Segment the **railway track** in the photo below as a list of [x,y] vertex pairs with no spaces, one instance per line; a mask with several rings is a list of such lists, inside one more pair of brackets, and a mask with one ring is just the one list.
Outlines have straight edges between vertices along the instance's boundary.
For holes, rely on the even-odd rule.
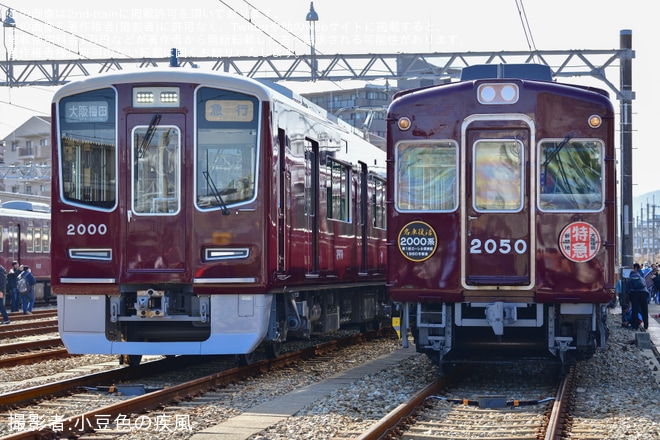
[[527,400],[507,399],[502,395],[485,394],[478,398],[450,398],[445,396],[451,392],[452,382],[458,379],[453,375],[440,378],[417,393],[359,436],[360,440],[400,439],[404,440],[487,439],[558,439],[562,437],[566,415],[576,378],[575,369],[571,368],[564,378],[557,377],[555,396],[546,398]]
[[30,315],[15,314],[11,315],[11,324],[0,326],[0,339],[4,340],[0,347],[0,368],[11,367],[21,365],[26,365],[47,360],[71,357],[63,346],[59,336],[49,336],[58,332],[57,311],[53,309],[36,310]]
[[[10,430],[3,439],[58,438],[56,432],[65,433],[61,436],[74,435],[79,438],[89,431],[102,430],[104,421],[115,419],[123,415],[140,413],[190,399],[195,396],[225,387],[229,384],[248,378],[257,377],[267,371],[278,370],[310,358],[326,355],[348,345],[364,342],[365,335],[355,335],[282,355],[274,359],[265,359],[241,368],[235,368],[233,358],[224,357],[224,366],[201,367],[223,369],[219,373],[207,374],[186,382],[163,387],[135,397],[119,396],[111,392],[114,384],[133,382],[148,378],[151,383],[156,374],[165,371],[174,372],[185,370],[189,372],[200,365],[192,362],[190,358],[180,357],[145,363],[136,368],[119,367],[113,370],[16,392],[0,396],[0,410],[22,415],[24,419],[44,421],[44,424],[13,424],[27,429]],[[78,402],[87,401],[86,410],[73,414],[68,409],[72,400]],[[61,399],[46,400],[49,396],[64,396],[62,403],[57,403]],[[60,420],[52,421],[53,414],[63,414]],[[108,385],[99,388],[99,383]],[[207,357],[202,362],[209,362]]]
[[[61,345],[61,341],[52,340],[37,341],[26,343],[9,344],[15,346],[21,346],[15,349],[19,352],[31,350],[37,350],[26,353],[17,354],[4,358],[0,358],[0,368],[6,368],[24,365],[29,365],[37,362],[41,362],[54,359],[61,359],[71,357],[65,347],[55,347],[55,345]],[[3,348],[11,348],[9,347],[3,346]],[[52,349],[46,349],[52,347]]]
[[53,309],[44,309],[36,310],[30,315],[25,315],[17,312],[9,313],[10,324],[6,324],[0,325],[0,339],[12,339],[21,337],[53,332],[57,332],[57,310]]
[[[480,384],[481,389],[492,392],[481,392],[485,402],[505,402],[506,406],[499,408],[482,407],[478,395],[472,395],[467,385],[462,388],[451,387],[445,383],[437,383],[430,385],[431,389],[420,401],[418,405],[429,412],[425,413],[420,410],[411,411],[408,404],[398,407],[392,418],[406,420],[410,425],[406,427],[382,428],[384,421],[372,426],[371,430],[360,435],[361,430],[354,430],[331,438],[371,438],[405,439],[426,438],[475,438],[493,438],[499,428],[503,434],[499,437],[509,438],[515,434],[519,438],[558,438],[557,429],[545,429],[543,420],[549,420],[558,426],[571,419],[561,415],[562,409],[555,403],[566,402],[557,391],[535,391],[534,398],[527,396],[505,400],[510,381],[502,385],[497,384],[487,386]],[[145,375],[121,379],[109,373],[107,381],[99,379],[100,375],[81,388],[82,392],[64,390],[60,395],[68,396],[66,402],[77,405],[84,403],[98,405],[97,399],[102,399],[108,403],[99,408],[118,406],[120,414],[131,414],[135,419],[144,408],[132,411],[130,407],[122,406],[126,396],[112,396],[110,385],[97,387],[98,383],[113,384],[125,381],[144,380]],[[155,407],[158,412],[182,406],[190,408],[206,405],[207,401],[222,401],[233,387],[225,385],[211,386],[205,392],[175,395],[168,397],[173,400]],[[25,403],[16,403],[3,408],[7,415],[11,411],[21,411],[19,406],[27,404],[31,410],[36,404],[25,401]],[[331,358],[317,358],[315,362],[320,368],[335,360]],[[248,373],[248,377],[257,377],[269,369],[256,365],[257,373]],[[490,375],[519,377],[521,372],[499,373],[492,371]],[[156,372],[175,368],[164,362],[155,367]],[[15,437],[16,433],[7,438],[43,438],[43,433],[39,430],[38,436],[23,436]],[[147,393],[156,396],[157,400],[168,399],[165,395],[152,394],[162,390],[157,389]],[[219,404],[229,406],[228,410],[234,410],[232,401],[225,398],[225,403]],[[230,359],[222,369],[233,369],[233,363]],[[87,414],[93,418],[99,418],[99,422],[103,422],[102,414]],[[124,437],[102,436],[100,431],[96,438],[128,438]],[[53,402],[47,402],[47,411],[53,412]],[[556,377],[556,375],[534,373],[534,376]],[[89,434],[83,432],[74,435],[95,438]],[[377,426],[383,432],[375,434],[372,432]],[[144,402],[137,401],[136,407],[145,406]],[[175,409],[170,412],[177,415],[182,409]],[[145,418],[152,417],[151,413],[146,413]],[[79,424],[87,418],[78,418]],[[435,425],[440,419],[444,423]],[[190,365],[189,370],[198,368]],[[599,435],[604,439],[602,429]],[[563,387],[569,388],[567,381]],[[570,430],[570,421],[566,426]],[[293,371],[299,367],[292,366]],[[445,434],[441,432],[444,426]],[[255,387],[247,384],[248,388]],[[559,386],[555,382],[553,387]]]

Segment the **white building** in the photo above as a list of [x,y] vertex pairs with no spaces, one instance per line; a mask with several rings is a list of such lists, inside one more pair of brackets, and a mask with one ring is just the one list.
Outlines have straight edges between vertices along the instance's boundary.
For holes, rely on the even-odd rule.
[[0,200],[4,202],[10,200],[30,200],[50,203],[51,191],[51,117],[33,116],[2,140],[4,146],[0,156]]

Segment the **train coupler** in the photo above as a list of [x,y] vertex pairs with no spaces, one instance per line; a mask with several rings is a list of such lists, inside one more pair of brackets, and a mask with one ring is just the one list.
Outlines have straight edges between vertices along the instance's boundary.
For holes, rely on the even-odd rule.
[[166,316],[168,305],[168,298],[163,290],[146,289],[148,290],[138,290],[135,304],[134,305],[138,317],[155,317]]

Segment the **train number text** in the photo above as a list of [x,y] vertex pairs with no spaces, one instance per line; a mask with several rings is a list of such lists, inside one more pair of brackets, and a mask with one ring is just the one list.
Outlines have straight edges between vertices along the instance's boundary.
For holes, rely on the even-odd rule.
[[499,239],[499,243],[496,239],[489,239],[484,241],[475,238],[471,240],[470,249],[470,254],[480,254],[484,252],[488,254],[493,254],[497,253],[504,254],[508,254],[512,252],[519,254],[524,254],[527,250],[527,244],[525,240],[521,239],[516,240],[512,243],[510,239]]
[[80,224],[76,225],[72,224],[67,224],[67,235],[105,235],[107,232],[107,225],[103,224],[96,225],[94,224]]

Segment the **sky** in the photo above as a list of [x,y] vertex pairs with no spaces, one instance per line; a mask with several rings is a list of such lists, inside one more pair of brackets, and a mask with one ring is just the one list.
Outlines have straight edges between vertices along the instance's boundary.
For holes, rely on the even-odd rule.
[[[660,100],[660,87],[654,86],[657,50],[660,45],[660,28],[648,18],[648,4],[638,0],[602,0],[598,2],[567,0],[465,0],[461,1],[411,0],[403,3],[375,1],[316,0],[312,3],[320,19],[315,23],[316,51],[323,54],[495,51],[537,50],[611,50],[620,48],[620,34],[623,29],[632,30],[633,68],[633,192],[635,198],[660,188],[660,176],[653,129],[657,124],[652,103]],[[0,0],[0,14],[4,20],[7,8],[11,8],[18,30],[3,28],[4,56],[20,60],[168,57],[171,48],[177,47],[181,56],[259,56],[309,53],[310,27],[305,19],[310,7],[310,0],[189,0],[185,2],[166,0],[83,2],[76,0]],[[5,137],[33,115],[49,116],[50,102],[56,87],[34,87],[14,88],[0,87],[0,139]],[[607,73],[608,80],[619,87],[618,72]],[[601,81],[588,84],[608,89]],[[620,102],[614,101],[618,114]]]

